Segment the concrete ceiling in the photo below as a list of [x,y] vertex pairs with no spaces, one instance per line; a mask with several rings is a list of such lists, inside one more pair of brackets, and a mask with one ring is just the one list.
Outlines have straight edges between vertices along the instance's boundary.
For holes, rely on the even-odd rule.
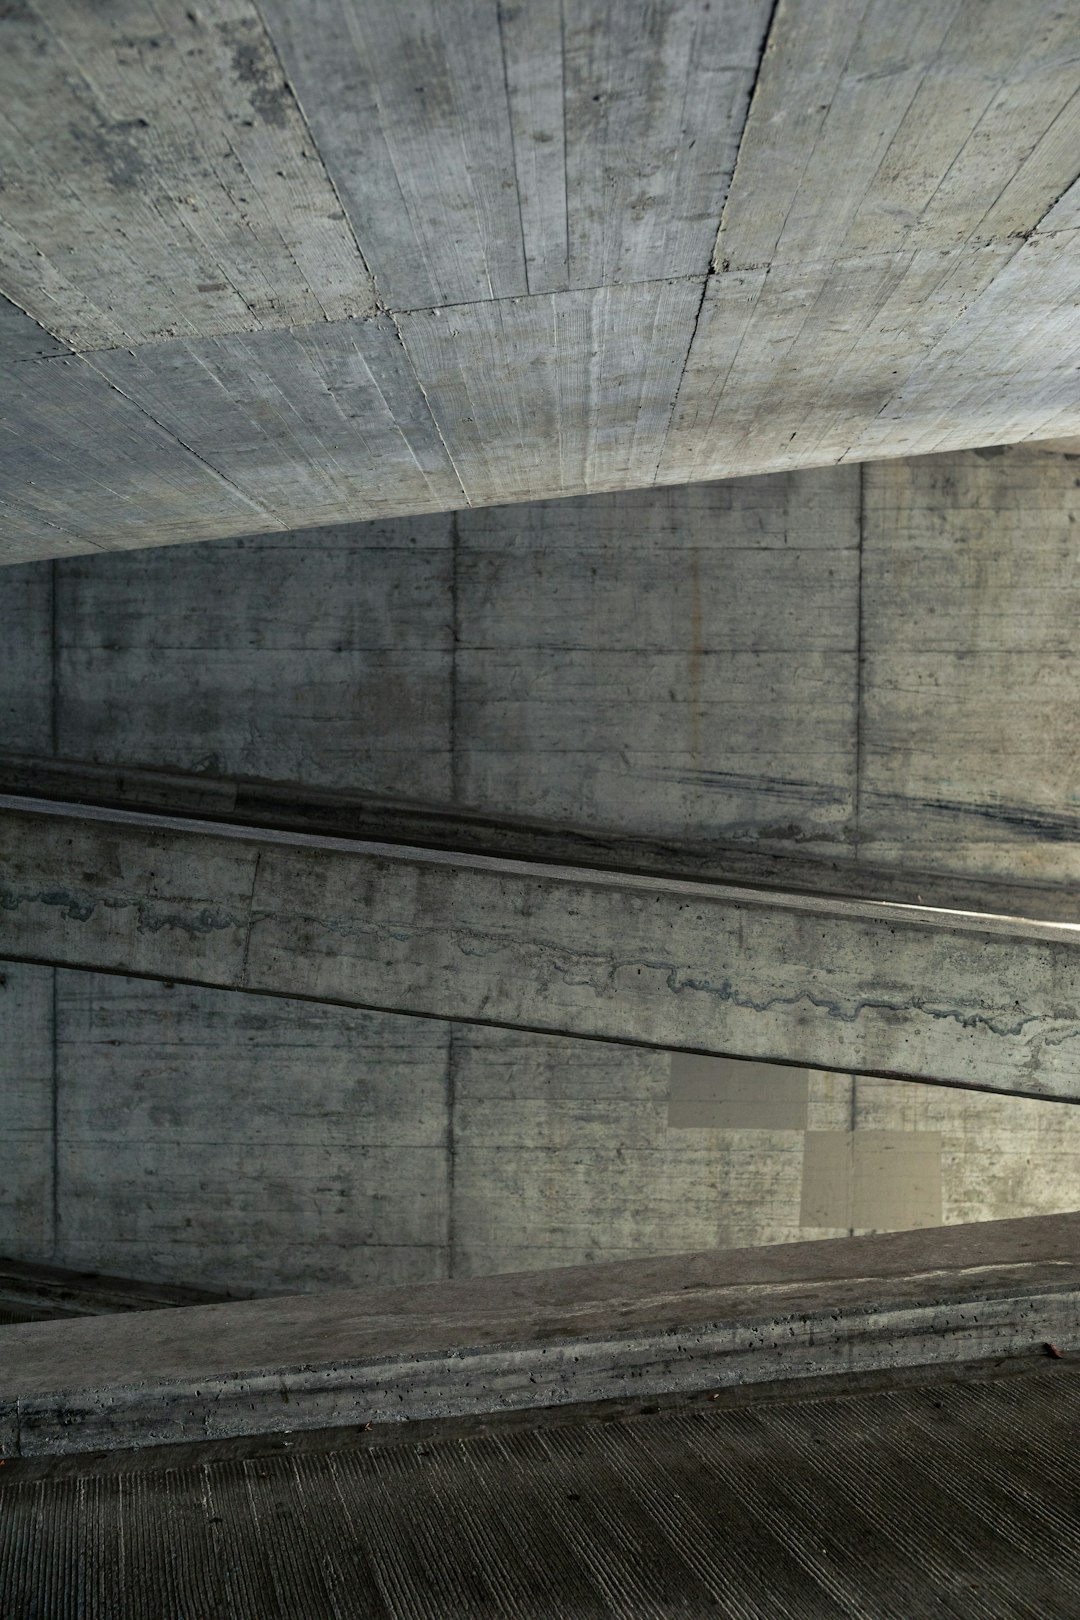
[[1080,188],[1080,33],[1074,8],[1030,0],[716,0],[532,1],[246,0],[21,0],[0,15],[0,350],[3,360],[0,556],[6,561],[622,488],[1080,433],[1080,311],[1076,299]]

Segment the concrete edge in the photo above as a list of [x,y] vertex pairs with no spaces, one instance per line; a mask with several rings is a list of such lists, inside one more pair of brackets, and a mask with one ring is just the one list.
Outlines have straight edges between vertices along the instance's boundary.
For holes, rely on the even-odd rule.
[[[746,1281],[754,1250],[535,1274],[538,1301],[523,1298],[529,1274],[372,1293],[372,1306],[402,1298],[399,1314],[364,1318],[358,1294],[327,1294],[0,1330],[0,1454],[10,1457],[61,1455],[343,1427],[356,1428],[699,1392],[985,1361],[989,1359],[1080,1350],[1080,1267],[1075,1258],[1079,1217],[1071,1216],[789,1246],[791,1253],[758,1252],[765,1285]],[[684,1280],[710,1257],[716,1274],[713,1287]],[[982,1263],[996,1242],[999,1253],[1013,1249],[1012,1263]],[[870,1276],[865,1263],[878,1245],[887,1264]],[[954,1264],[925,1269],[935,1250]],[[657,1296],[658,1276],[680,1284]],[[801,1274],[802,1283],[778,1282],[778,1274]],[[273,1333],[274,1313],[281,1312],[284,1331]],[[625,1286],[638,1277],[639,1298]]]

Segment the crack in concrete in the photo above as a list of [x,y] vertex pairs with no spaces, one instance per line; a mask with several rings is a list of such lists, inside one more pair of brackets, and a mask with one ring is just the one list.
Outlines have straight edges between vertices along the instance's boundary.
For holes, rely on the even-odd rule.
[[109,911],[134,910],[137,914],[138,932],[157,933],[165,929],[181,931],[193,937],[244,926],[244,920],[229,912],[217,911],[207,905],[192,913],[156,911],[143,900],[122,896],[91,898],[65,889],[19,890],[7,888],[0,891],[0,910],[17,911],[23,906],[42,905],[58,909],[66,920],[82,923],[89,922],[99,908]]
[[343,939],[391,942],[408,946],[424,940],[444,941],[466,958],[481,960],[512,950],[529,960],[534,983],[542,994],[557,982],[568,988],[591,988],[599,997],[618,995],[617,977],[626,972],[663,974],[667,989],[674,997],[690,991],[743,1011],[765,1014],[779,1008],[810,1007],[841,1023],[856,1024],[865,1012],[909,1014],[971,1030],[981,1029],[1000,1039],[1018,1039],[1033,1025],[1047,1031],[1055,1028],[1054,1045],[1080,1038],[1080,1016],[1027,1014],[1009,1020],[1005,1013],[939,1004],[921,996],[826,996],[810,988],[758,998],[738,988],[730,976],[717,980],[695,975],[663,957],[636,956],[616,957],[545,941],[527,941],[511,935],[501,936],[463,928],[445,929],[373,924],[303,915],[294,920]]
[[396,315],[382,301],[376,289],[377,308],[390,320],[412,377],[421,396],[437,436],[461,490],[463,502],[466,507],[471,507],[472,503],[466,490],[462,476],[446,441],[427,392],[417,370],[407,346]]

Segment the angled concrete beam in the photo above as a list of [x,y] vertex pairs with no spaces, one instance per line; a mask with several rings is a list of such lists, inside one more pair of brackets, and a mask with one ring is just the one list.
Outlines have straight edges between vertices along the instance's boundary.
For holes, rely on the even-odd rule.
[[412,1014],[951,1084],[1037,1097],[1080,1100],[1080,924],[937,909],[243,827],[12,797],[0,798],[0,958],[166,979]]
[[1080,1215],[1071,1214],[858,1238],[703,1253],[406,1287],[323,1293],[89,1320],[0,1327],[0,1455],[34,1457],[345,1425],[366,1425],[761,1385],[787,1380],[959,1363],[1080,1348]]

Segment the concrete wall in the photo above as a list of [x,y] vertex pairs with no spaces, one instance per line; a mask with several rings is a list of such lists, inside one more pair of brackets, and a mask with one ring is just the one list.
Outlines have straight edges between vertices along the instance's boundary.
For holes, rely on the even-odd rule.
[[6,568],[0,572],[0,749],[388,792],[653,834],[742,839],[882,862],[1060,880],[1080,877],[1080,816],[1074,770],[1080,580],[1073,534],[1080,503],[1077,459],[1014,448],[486,510]]
[[86,1269],[238,1292],[431,1279],[718,1246],[766,1243],[1072,1209],[1080,1200],[1080,1110],[1068,1106],[844,1076],[790,1071],[804,1095],[803,1119],[738,1116],[735,1124],[715,1123],[740,1090],[721,1062],[704,1087],[714,1106],[682,1107],[669,1122],[673,1059],[663,1053],[76,973],[11,965],[2,988],[5,1115],[0,1126],[0,1252]]
[[[1078,462],[1016,450],[851,468],[0,570],[0,745],[3,749],[386,791],[651,833],[741,838],[899,864],[1060,880],[1079,876],[1075,774]],[[1080,1201],[1080,1112],[1069,1107],[843,1076],[776,1077],[767,1116],[748,1116],[737,1070],[676,1071],[666,1054],[11,965],[1,991],[0,1252],[236,1291],[436,1277],[615,1256],[1073,1209]]]

